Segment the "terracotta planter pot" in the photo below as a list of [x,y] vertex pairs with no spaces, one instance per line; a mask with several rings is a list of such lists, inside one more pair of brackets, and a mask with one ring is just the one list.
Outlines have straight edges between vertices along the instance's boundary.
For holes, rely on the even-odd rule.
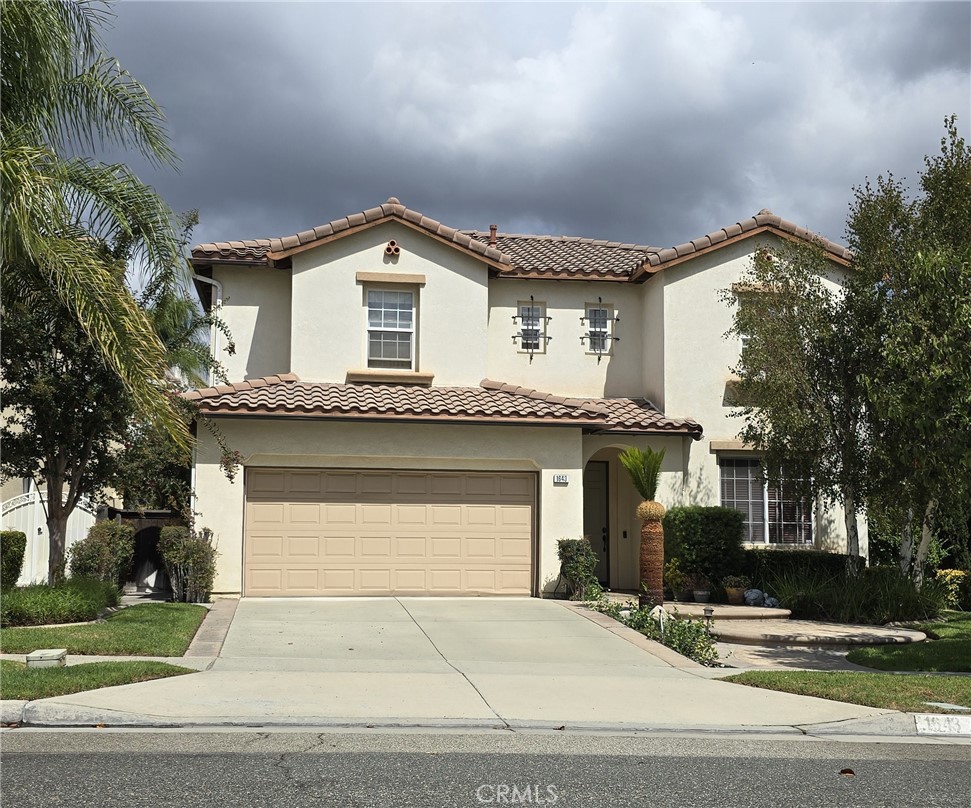
[[745,588],[727,588],[725,589],[729,605],[730,604],[735,605],[744,605],[744,596]]

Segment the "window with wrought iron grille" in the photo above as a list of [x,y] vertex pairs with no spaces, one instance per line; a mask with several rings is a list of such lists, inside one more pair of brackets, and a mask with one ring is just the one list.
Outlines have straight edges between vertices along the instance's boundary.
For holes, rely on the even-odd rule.
[[367,294],[367,313],[368,321],[367,334],[368,346],[367,351],[368,367],[411,370],[415,369],[415,293],[411,291],[368,289]]
[[518,315],[520,327],[519,334],[519,350],[531,353],[541,353],[545,351],[546,343],[546,308],[545,303],[529,302],[531,303],[520,303],[518,307]]
[[596,305],[587,305],[585,313],[585,318],[587,326],[587,352],[598,354],[605,354],[610,352],[612,345],[611,325],[614,321],[612,309],[606,306]]
[[744,541],[755,543],[784,544],[807,544],[813,542],[811,506],[800,499],[796,492],[797,487],[794,482],[785,480],[779,485],[770,484],[764,476],[761,462],[754,458],[736,458],[724,457],[719,460],[721,504],[741,511],[745,517]]

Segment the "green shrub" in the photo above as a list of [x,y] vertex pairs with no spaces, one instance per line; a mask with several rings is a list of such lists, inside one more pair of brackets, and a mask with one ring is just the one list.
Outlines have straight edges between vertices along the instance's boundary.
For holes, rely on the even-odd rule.
[[927,579],[920,586],[896,567],[871,567],[858,573],[845,570],[837,575],[828,574],[819,568],[804,569],[790,568],[769,577],[766,583],[766,591],[779,599],[781,606],[791,610],[794,618],[825,620],[840,623],[879,624],[925,620],[938,616],[947,606],[947,584],[935,579]]
[[212,532],[205,528],[198,534],[181,525],[162,528],[158,548],[170,579],[173,591],[173,599],[178,602],[190,602],[203,603],[209,601],[214,583],[216,550],[211,541]]
[[120,594],[118,588],[113,584],[91,579],[75,578],[52,587],[45,584],[40,584],[17,588],[0,595],[0,626],[27,626],[88,621],[94,620],[104,608],[118,605]]
[[579,539],[562,539],[558,541],[558,555],[561,562],[561,574],[570,588],[570,599],[575,600],[587,600],[599,597],[602,591],[596,575],[596,569],[599,559],[587,536]]
[[718,664],[718,655],[707,625],[702,621],[681,618],[677,613],[666,615],[662,623],[654,614],[655,607],[621,606],[620,604],[601,599],[592,608],[609,616],[649,638],[661,643],[678,653],[710,668]]
[[20,531],[10,530],[0,532],[0,590],[8,590],[15,586],[21,574],[26,546],[26,534]]
[[766,589],[771,581],[775,581],[780,577],[792,573],[797,577],[833,577],[845,574],[857,573],[863,570],[866,564],[864,559],[827,551],[807,549],[755,548],[744,550],[741,569],[745,575],[751,578],[755,586],[761,589]]
[[664,517],[665,556],[678,558],[684,572],[700,574],[711,581],[719,581],[727,575],[738,573],[743,567],[745,557],[742,545],[744,524],[744,517],[739,510],[717,506],[688,506],[671,508]]
[[70,550],[70,560],[69,567],[72,578],[90,578],[110,583],[118,587],[124,586],[132,565],[134,553],[134,527],[118,522],[107,521],[97,523],[90,528],[86,537],[73,545]]

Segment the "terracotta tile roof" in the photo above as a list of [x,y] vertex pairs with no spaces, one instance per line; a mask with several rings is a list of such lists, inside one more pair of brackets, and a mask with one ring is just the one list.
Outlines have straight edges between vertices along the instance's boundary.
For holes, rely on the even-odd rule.
[[543,424],[576,425],[590,430],[653,433],[676,432],[700,437],[701,427],[693,421],[667,418],[646,400],[569,398],[484,379],[478,387],[425,387],[396,384],[351,384],[303,382],[294,374],[281,375],[208,388],[183,394],[185,398],[199,402],[201,411],[211,415],[264,415],[373,420],[393,420],[538,425]]
[[210,261],[214,259],[231,262],[265,262],[280,261],[295,253],[312,246],[318,241],[331,239],[381,221],[396,219],[485,259],[496,265],[510,265],[510,258],[497,248],[473,238],[467,233],[447,226],[416,211],[407,208],[392,196],[384,204],[332,221],[309,230],[285,237],[247,241],[205,243],[194,246],[191,252],[193,261]]
[[767,209],[763,209],[754,216],[677,246],[663,249],[651,249],[646,260],[641,266],[636,274],[653,273],[676,261],[717,247],[723,244],[766,230],[774,230],[801,240],[815,242],[825,251],[841,262],[848,263],[852,260],[852,252],[846,247],[816,234],[776,215]]
[[[496,247],[511,258],[512,271],[506,274],[521,277],[580,277],[587,279],[626,280],[660,248],[634,244],[578,237],[496,233]],[[477,231],[467,231],[472,238],[489,244],[490,234]]]
[[763,231],[774,231],[785,236],[816,242],[837,261],[848,264],[853,256],[848,248],[813,233],[764,209],[754,216],[674,247],[665,248],[578,237],[497,233],[493,247],[490,233],[476,230],[457,230],[405,207],[392,196],[386,203],[297,234],[280,238],[198,244],[191,250],[192,262],[203,264],[211,262],[266,265],[276,263],[284,267],[291,254],[385,219],[397,219],[487,260],[506,276],[529,278],[568,278],[588,280],[636,281],[669,265]]

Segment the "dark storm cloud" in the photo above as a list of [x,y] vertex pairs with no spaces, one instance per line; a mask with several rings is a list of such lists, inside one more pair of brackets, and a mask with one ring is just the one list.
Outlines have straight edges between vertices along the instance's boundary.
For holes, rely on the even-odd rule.
[[407,205],[454,226],[582,235],[661,245],[678,243],[755,213],[763,206],[833,238],[841,238],[851,186],[886,170],[913,177],[941,137],[945,115],[956,111],[967,128],[970,48],[968,3],[864,4],[560,5],[188,3],[119,4],[109,47],[165,108],[183,171],[161,175],[140,167],[175,209],[201,208],[200,240],[285,235],[379,203],[393,193]]

